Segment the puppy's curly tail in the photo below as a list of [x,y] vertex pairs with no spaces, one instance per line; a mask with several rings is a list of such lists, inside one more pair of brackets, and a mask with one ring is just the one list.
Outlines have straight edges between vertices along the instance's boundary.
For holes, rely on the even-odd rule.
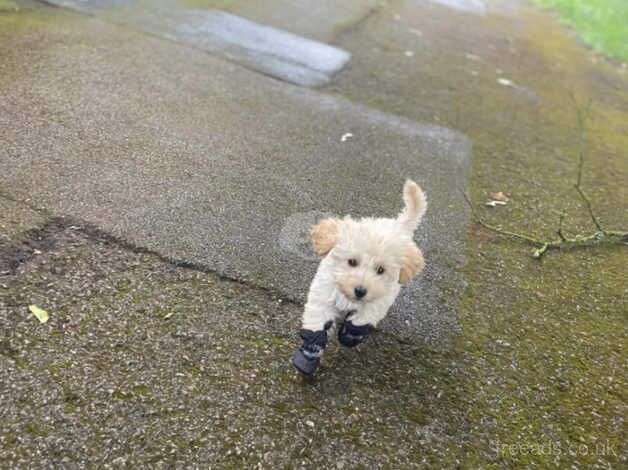
[[427,200],[425,195],[421,188],[413,181],[408,179],[404,184],[403,193],[403,198],[405,205],[404,209],[399,215],[397,220],[402,224],[407,231],[412,232],[417,228],[427,208]]

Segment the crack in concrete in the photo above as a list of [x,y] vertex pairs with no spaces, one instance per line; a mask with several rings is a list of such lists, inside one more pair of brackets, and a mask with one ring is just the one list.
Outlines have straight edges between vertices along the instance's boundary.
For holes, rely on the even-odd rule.
[[299,306],[304,305],[282,295],[271,289],[222,274],[200,263],[170,258],[156,251],[136,245],[124,239],[113,235],[102,230],[90,223],[72,216],[52,216],[44,210],[36,208],[16,199],[5,193],[0,193],[0,197],[22,204],[43,215],[47,218],[47,222],[41,227],[26,231],[18,239],[7,242],[0,242],[0,276],[15,275],[20,266],[30,261],[38,254],[48,252],[62,245],[59,241],[59,235],[68,230],[76,230],[84,234],[89,240],[117,246],[134,253],[151,255],[163,262],[175,267],[187,269],[214,275],[222,281],[233,282],[245,287],[256,290],[283,302]]
[[[221,281],[235,283],[246,288],[255,290],[282,302],[302,308],[302,303],[281,295],[271,289],[222,274],[202,264],[169,258],[153,250],[139,246],[104,231],[89,222],[70,216],[51,216],[44,210],[36,208],[5,193],[0,193],[0,197],[25,205],[48,218],[47,222],[40,227],[23,233],[18,240],[13,240],[9,243],[0,243],[0,278],[17,275],[18,268],[32,260],[35,256],[61,248],[64,244],[60,235],[69,230],[74,230],[84,235],[89,241],[112,245],[139,254],[144,254],[156,257],[160,261],[174,267],[196,271],[215,276]],[[387,337],[406,347],[415,348],[414,344],[390,332],[379,330],[374,330],[377,336]],[[2,346],[0,342],[0,354],[3,354]],[[287,338],[285,335],[278,335]]]

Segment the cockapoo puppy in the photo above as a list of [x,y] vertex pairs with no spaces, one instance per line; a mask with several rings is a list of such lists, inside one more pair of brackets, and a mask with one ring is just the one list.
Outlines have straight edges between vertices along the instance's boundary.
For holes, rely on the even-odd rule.
[[363,218],[356,221],[349,216],[342,219],[327,217],[312,228],[311,240],[314,250],[322,258],[310,288],[304,311],[302,327],[300,334],[304,344],[293,355],[293,364],[302,374],[312,374],[317,368],[327,343],[327,335],[337,318],[345,316],[344,322],[338,331],[339,342],[345,346],[353,347],[362,342],[368,334],[384,317],[400,291],[401,285],[407,283],[423,269],[424,263],[422,253],[413,240],[413,235],[427,208],[426,198],[420,187],[413,181],[407,180],[403,189],[404,210],[395,218]]

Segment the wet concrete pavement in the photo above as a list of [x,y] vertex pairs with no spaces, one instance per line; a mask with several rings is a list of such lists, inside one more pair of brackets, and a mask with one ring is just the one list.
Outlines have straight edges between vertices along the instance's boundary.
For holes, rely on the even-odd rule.
[[[0,17],[0,119],[2,123],[0,246],[1,389],[3,429],[0,438],[3,459],[13,466],[196,466],[458,468],[540,466],[609,468],[626,464],[622,413],[625,406],[625,247],[605,247],[553,254],[541,263],[530,258],[528,249],[466,224],[469,217],[457,186],[467,187],[469,143],[473,144],[470,192],[477,211],[496,223],[541,234],[555,231],[553,211],[565,208],[568,229],[585,233],[590,224],[573,194],[574,109],[565,90],[567,84],[579,99],[594,98],[594,120],[589,123],[585,183],[604,225],[618,228],[626,218],[626,70],[584,50],[549,17],[518,1],[489,0],[481,13],[432,1],[392,2],[375,7],[354,1],[332,21],[297,21],[305,2],[280,2],[295,21],[283,21],[279,9],[250,7],[250,2],[221,2],[226,12],[347,50],[353,58],[318,92],[270,79],[213,56],[103,21],[49,8]],[[290,367],[303,294],[315,263],[303,239],[304,228],[325,212],[343,213],[365,203],[364,214],[395,212],[399,204],[397,175],[410,170],[428,190],[431,208],[417,240],[426,248],[430,269],[395,308],[385,328],[354,351],[332,344],[316,379],[304,382]],[[491,192],[501,190],[512,196],[507,206],[494,210],[482,205]],[[559,452],[521,454],[511,446],[548,444]],[[43,326],[27,310],[32,302],[49,310],[52,319]],[[216,2],[178,2],[184,8],[217,8]],[[420,312],[406,330],[402,321],[418,307]]]
[[[459,194],[465,189],[471,146],[465,136],[445,128],[408,121],[337,98],[272,80],[191,49],[88,18],[72,16],[59,26],[46,23],[39,49],[30,43],[31,32],[24,30],[21,42],[5,40],[3,53],[15,76],[27,77],[1,90],[5,144],[0,162],[5,188],[23,200],[27,198],[59,215],[70,215],[89,221],[122,238],[174,260],[183,261],[268,289],[294,300],[303,301],[318,262],[309,253],[290,250],[307,243],[311,215],[321,213],[394,216],[402,208],[401,187],[407,176],[422,184],[430,199],[430,210],[417,236],[429,263],[424,275],[403,292],[386,327],[405,339],[446,346],[457,325],[453,307],[443,290],[456,287],[455,267],[463,264],[463,234],[470,215]],[[26,62],[19,59],[27,50],[32,59]],[[343,143],[341,136],[349,131],[354,136]],[[280,236],[292,232],[292,239]]]

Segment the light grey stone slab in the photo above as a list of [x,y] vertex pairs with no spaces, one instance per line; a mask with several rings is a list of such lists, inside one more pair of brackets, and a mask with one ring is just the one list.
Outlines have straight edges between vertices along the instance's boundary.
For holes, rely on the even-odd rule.
[[[457,326],[453,292],[459,292],[463,283],[456,269],[462,264],[469,214],[458,190],[466,188],[471,144],[464,135],[442,127],[413,122],[316,91],[273,80],[193,49],[89,18],[72,15],[64,22],[58,19],[21,34],[0,35],[0,141],[0,186],[20,199],[26,199],[57,214],[77,216],[135,244],[156,251],[169,259],[190,262],[303,302],[318,261],[308,253],[306,231],[320,215],[393,216],[402,208],[401,187],[406,178],[414,178],[426,191],[430,206],[416,237],[428,263],[423,275],[405,289],[382,327],[410,340],[445,345]],[[343,141],[346,132],[354,136]]]

